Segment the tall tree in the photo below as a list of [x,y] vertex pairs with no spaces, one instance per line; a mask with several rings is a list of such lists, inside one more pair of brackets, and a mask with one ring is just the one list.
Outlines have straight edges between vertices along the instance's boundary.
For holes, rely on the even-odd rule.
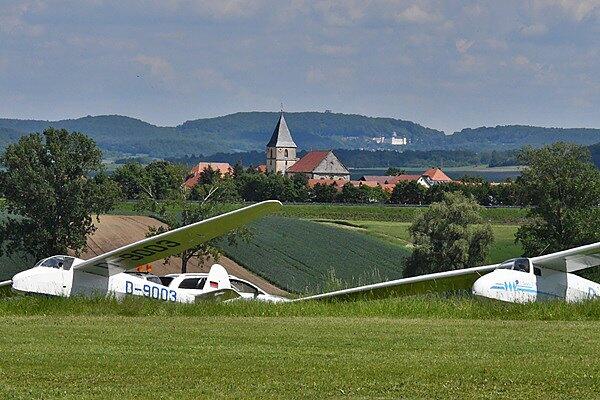
[[413,239],[414,249],[407,263],[404,275],[411,276],[465,268],[475,266],[483,262],[487,254],[489,247],[493,241],[493,233],[489,224],[482,225],[482,220],[480,214],[481,207],[471,198],[466,197],[461,193],[445,193],[442,201],[433,204],[413,222],[410,228],[410,232]]
[[523,204],[530,206],[527,220],[517,231],[517,241],[521,243],[527,255],[545,254],[600,240],[598,228],[600,224],[600,212],[598,208],[600,200],[600,171],[592,164],[589,150],[584,147],[567,143],[556,143],[539,149],[528,148],[523,150],[520,156],[521,162],[527,166],[516,182],[517,191]]
[[5,184],[4,193],[7,211],[12,214],[0,228],[0,238],[4,244],[3,251],[10,252],[21,250],[40,258],[55,254],[65,254],[68,249],[79,251],[86,245],[86,236],[95,230],[92,215],[108,211],[112,206],[117,197],[116,185],[102,173],[91,179],[91,176],[101,170],[101,153],[94,141],[81,133],[49,128],[41,134],[36,133],[22,137],[19,142],[8,146],[0,161],[6,169],[2,173]]

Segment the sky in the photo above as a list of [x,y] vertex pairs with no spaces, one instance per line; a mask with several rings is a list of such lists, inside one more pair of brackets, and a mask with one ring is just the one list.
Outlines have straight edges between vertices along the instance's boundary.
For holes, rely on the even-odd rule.
[[88,115],[117,114],[139,118],[157,125],[172,126],[192,119],[218,116],[240,111],[278,111],[282,103],[286,111],[321,111],[328,109],[338,112],[406,119],[450,133],[466,127],[524,124],[544,126],[600,128],[600,0],[393,1],[217,0],[0,0],[0,117],[54,120]]

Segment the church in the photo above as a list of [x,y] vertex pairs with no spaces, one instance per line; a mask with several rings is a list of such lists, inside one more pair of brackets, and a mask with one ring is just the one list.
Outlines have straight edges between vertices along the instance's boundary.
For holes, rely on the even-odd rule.
[[335,155],[331,150],[319,151],[311,151],[298,160],[297,154],[297,146],[292,137],[284,117],[283,112],[281,112],[279,119],[270,140],[267,144],[266,149],[266,172],[280,173],[287,176],[299,175],[303,175],[310,179],[344,180],[349,182],[350,178],[350,174],[348,170]]

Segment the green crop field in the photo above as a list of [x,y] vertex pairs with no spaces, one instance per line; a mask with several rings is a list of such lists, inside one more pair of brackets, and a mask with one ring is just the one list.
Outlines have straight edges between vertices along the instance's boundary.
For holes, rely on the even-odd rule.
[[[323,223],[334,224],[351,228],[353,227],[361,230],[366,233],[395,244],[411,249],[409,227],[411,223],[399,222],[373,221],[323,221]],[[516,232],[518,227],[513,225],[492,225],[494,237],[494,241],[485,263],[497,263],[521,255],[523,252],[522,248],[514,242]]]
[[[287,217],[307,219],[317,219],[367,221],[379,221],[412,222],[416,216],[425,211],[428,207],[401,206],[374,204],[349,205],[341,204],[312,204],[285,204],[279,215]],[[494,224],[519,224],[525,217],[526,209],[520,208],[488,208],[482,210],[481,214],[484,220]],[[122,202],[112,212],[116,214],[140,214],[135,208],[135,202]],[[242,204],[224,204],[222,208],[223,212],[232,210],[242,207]]]
[[409,254],[404,248],[370,236],[363,233],[326,225],[311,221],[274,216],[270,216],[250,224],[254,234],[249,243],[240,243],[236,246],[230,246],[226,243],[220,244],[223,251],[232,259],[284,289],[296,292],[319,292],[325,289],[332,289],[338,278],[340,286],[367,284],[401,277],[405,257]]
[[80,399],[103,398],[128,399],[266,398],[271,399],[331,398],[500,399],[574,399],[599,397],[600,303],[592,302],[574,305],[555,303],[522,305],[497,303],[474,299],[417,298],[349,303],[264,304],[250,303],[176,305],[142,299],[129,299],[122,303],[105,300],[23,298],[0,301],[0,323],[3,330],[0,342],[0,399]]

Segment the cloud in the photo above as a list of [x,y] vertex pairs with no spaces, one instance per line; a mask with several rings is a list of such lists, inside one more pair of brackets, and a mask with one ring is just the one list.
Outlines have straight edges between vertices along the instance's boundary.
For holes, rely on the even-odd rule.
[[308,51],[312,53],[325,55],[330,56],[348,56],[357,52],[356,47],[349,45],[320,44],[316,44],[309,42],[306,47]]
[[354,70],[349,67],[341,67],[325,69],[313,66],[310,66],[307,71],[306,74],[305,82],[311,84],[327,85],[328,84],[338,87],[341,85],[346,85],[354,79]]
[[527,57],[521,54],[513,58],[513,63],[519,70],[531,72],[538,83],[545,82],[549,82],[555,80],[556,76],[553,70],[552,66],[549,66],[542,63],[532,61]]
[[148,69],[151,75],[158,77],[164,80],[171,80],[174,76],[173,67],[168,61],[163,58],[156,56],[150,56],[141,54],[135,57],[134,61],[140,64]]
[[212,0],[165,0],[163,1],[155,1],[153,5],[171,13],[191,13],[195,15],[206,17],[217,20],[225,20],[249,18],[257,14],[267,3],[262,0],[220,0],[216,1]]
[[539,9],[542,9],[550,7],[558,8],[560,9],[571,18],[578,22],[580,22],[589,17],[600,17],[600,0],[534,0],[534,6]]
[[44,32],[43,25],[27,23],[25,16],[32,11],[39,11],[43,9],[44,3],[40,1],[22,1],[14,4],[6,4],[0,7],[0,33],[15,35],[38,36]]
[[400,12],[396,16],[396,20],[400,22],[421,23],[425,23],[436,22],[441,20],[440,16],[436,14],[427,12],[417,5],[414,4]]
[[533,37],[542,36],[548,32],[548,28],[543,24],[539,23],[535,24],[534,24],[522,27],[520,30],[521,35],[522,35],[526,37]]
[[202,68],[196,70],[194,75],[199,81],[199,83],[202,87],[210,89],[218,89],[228,91],[232,91],[234,88],[234,84],[221,72],[211,68]]
[[475,41],[462,38],[455,41],[455,46],[458,52],[462,54],[466,53],[473,45]]

